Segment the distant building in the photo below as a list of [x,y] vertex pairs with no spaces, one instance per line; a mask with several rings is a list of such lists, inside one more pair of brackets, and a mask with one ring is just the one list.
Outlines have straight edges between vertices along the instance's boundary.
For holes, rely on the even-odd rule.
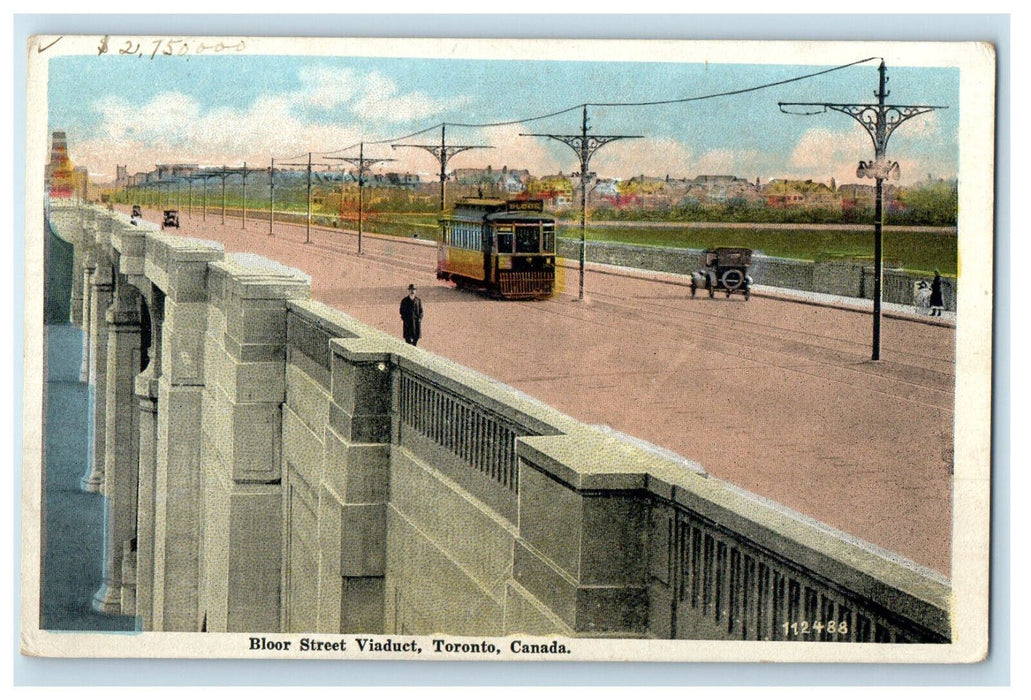
[[69,158],[68,154],[66,133],[62,131],[56,131],[52,133],[49,158],[49,163],[46,168],[47,188],[51,198],[68,198],[76,196],[79,188],[75,169]]

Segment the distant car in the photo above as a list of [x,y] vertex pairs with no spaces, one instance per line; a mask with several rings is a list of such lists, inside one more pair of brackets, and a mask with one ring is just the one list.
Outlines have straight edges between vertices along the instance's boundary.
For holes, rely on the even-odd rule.
[[692,274],[691,293],[693,298],[699,288],[707,289],[710,297],[714,296],[717,290],[725,292],[728,298],[734,293],[742,293],[746,300],[750,299],[750,289],[753,279],[747,274],[753,251],[746,248],[722,247],[703,251],[703,269]]
[[133,218],[137,218],[142,217],[142,213],[140,205],[132,205],[131,215]]
[[178,229],[180,227],[178,210],[164,210],[164,214],[162,224],[162,229],[166,227],[174,227]]

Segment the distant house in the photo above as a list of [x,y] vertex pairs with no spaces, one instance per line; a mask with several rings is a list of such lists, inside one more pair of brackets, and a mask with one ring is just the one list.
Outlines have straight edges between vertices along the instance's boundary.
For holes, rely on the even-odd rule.
[[762,194],[766,201],[767,206],[774,208],[783,208],[799,206],[834,208],[841,207],[841,191],[835,192],[830,186],[811,180],[800,180],[774,179],[762,187]]

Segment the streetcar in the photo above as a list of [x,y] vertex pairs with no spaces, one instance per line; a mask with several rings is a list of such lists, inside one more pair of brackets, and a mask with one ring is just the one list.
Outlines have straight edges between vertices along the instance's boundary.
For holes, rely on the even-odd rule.
[[509,299],[539,299],[549,297],[554,293],[556,276],[555,223],[553,218],[544,214],[543,200],[509,200],[490,198],[459,198],[451,212],[440,219],[441,233],[438,249],[437,278],[454,282],[459,287],[475,286],[486,289],[490,294]]

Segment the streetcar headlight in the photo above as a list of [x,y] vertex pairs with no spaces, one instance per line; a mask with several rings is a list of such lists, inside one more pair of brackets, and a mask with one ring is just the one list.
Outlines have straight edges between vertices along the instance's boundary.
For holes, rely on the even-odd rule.
[[508,270],[512,269],[512,260],[511,256],[499,255],[498,258],[498,269]]

